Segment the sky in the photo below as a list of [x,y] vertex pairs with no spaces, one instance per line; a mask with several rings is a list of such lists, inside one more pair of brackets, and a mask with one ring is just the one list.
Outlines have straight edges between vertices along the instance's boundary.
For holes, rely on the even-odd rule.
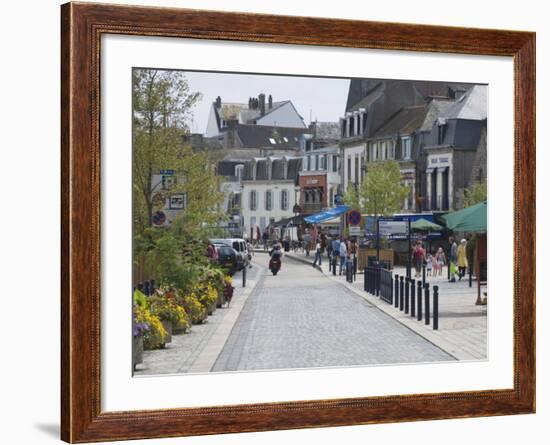
[[271,94],[274,102],[285,100],[291,100],[298,111],[304,119],[305,123],[309,124],[311,120],[337,122],[344,114],[350,80],[346,79],[274,75],[184,71],[191,91],[202,93],[203,97],[194,107],[193,112],[192,132],[205,133],[210,108],[216,97],[220,96],[223,102],[235,102],[248,103],[248,97],[256,97],[262,92],[267,96]]

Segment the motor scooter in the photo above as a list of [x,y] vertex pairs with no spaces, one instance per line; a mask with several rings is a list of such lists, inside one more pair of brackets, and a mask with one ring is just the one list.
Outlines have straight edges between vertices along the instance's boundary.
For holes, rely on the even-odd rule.
[[281,260],[279,256],[272,256],[269,262],[269,269],[275,277],[281,268]]

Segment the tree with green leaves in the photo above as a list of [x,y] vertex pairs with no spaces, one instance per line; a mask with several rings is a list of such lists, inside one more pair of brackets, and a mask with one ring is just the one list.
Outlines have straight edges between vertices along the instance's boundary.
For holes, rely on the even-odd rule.
[[[186,78],[182,72],[147,69],[136,69],[133,73],[133,178],[134,258],[137,264],[142,264],[148,275],[161,281],[174,284],[181,288],[189,287],[204,268],[210,265],[205,255],[209,228],[217,224],[223,217],[221,205],[225,196],[220,189],[220,179],[215,173],[216,158],[211,152],[195,150],[188,144],[184,143],[184,135],[189,132],[188,125],[192,107],[200,97],[200,93],[190,91]],[[170,227],[153,228],[153,213],[163,206],[170,193],[182,193],[186,198],[186,207],[175,219]],[[173,170],[173,182],[169,188],[163,187],[159,174],[161,170]]]
[[133,158],[134,218],[135,226],[142,230],[152,226],[154,207],[153,196],[161,190],[161,183],[153,183],[153,176],[161,170],[170,169],[178,172],[183,169],[186,161],[182,155],[184,147],[182,141],[183,136],[188,130],[187,122],[193,106],[200,97],[200,93],[190,91],[186,78],[182,72],[150,69],[134,69],[133,74]]
[[469,187],[464,190],[463,197],[464,207],[469,207],[476,204],[487,200],[487,181],[485,180],[482,182],[473,184]]
[[349,184],[346,193],[344,200],[351,208],[377,217],[390,215],[402,209],[404,200],[410,192],[409,188],[401,184],[401,177],[399,165],[396,161],[385,161],[383,162],[371,163],[367,165],[367,172],[366,177],[360,185]]

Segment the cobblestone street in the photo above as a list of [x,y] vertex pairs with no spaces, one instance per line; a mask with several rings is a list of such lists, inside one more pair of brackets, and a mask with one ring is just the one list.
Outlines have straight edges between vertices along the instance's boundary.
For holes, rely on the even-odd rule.
[[455,360],[451,356],[367,302],[341,284],[329,279],[311,266],[285,257],[280,275],[273,276],[264,266],[268,258],[260,253],[255,256],[255,268],[260,268],[259,282],[247,301],[211,371],[223,371],[367,365],[378,364],[441,361]]

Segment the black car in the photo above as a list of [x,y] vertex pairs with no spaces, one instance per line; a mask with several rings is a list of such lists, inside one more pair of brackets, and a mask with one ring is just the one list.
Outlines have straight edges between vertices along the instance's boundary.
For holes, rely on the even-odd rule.
[[233,248],[224,244],[219,244],[215,246],[218,256],[218,264],[223,267],[228,269],[230,275],[233,275],[238,268],[238,264],[237,253]]

